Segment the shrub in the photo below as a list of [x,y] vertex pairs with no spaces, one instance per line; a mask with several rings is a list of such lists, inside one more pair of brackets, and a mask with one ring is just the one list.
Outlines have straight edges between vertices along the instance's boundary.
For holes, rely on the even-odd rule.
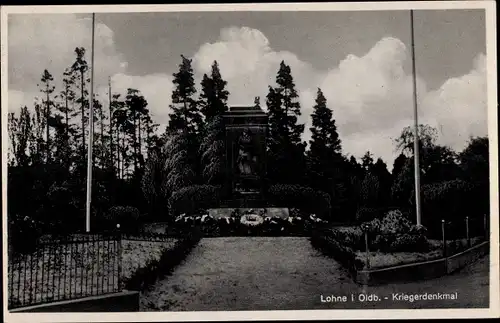
[[387,235],[396,234],[401,234],[409,232],[412,225],[408,218],[405,217],[402,212],[398,210],[394,210],[389,212],[381,219],[375,219],[366,223],[368,226],[371,233]]
[[321,218],[325,219],[329,217],[331,209],[330,197],[327,193],[315,190],[309,187],[287,184],[275,184],[268,188],[268,201],[276,206],[280,206],[292,208],[297,208],[303,211],[316,214]]
[[[482,215],[481,213],[477,214],[475,207],[477,203],[482,197],[475,195],[475,186],[462,180],[456,180],[448,181],[432,184],[422,185],[422,215],[423,213],[422,223],[433,231],[429,233],[435,236],[440,236],[441,227],[440,223],[442,219],[449,220],[461,219],[467,216],[472,217],[476,215]],[[414,197],[412,197],[412,202],[414,201]]]
[[139,229],[138,222],[140,217],[140,213],[138,209],[134,207],[128,206],[115,206],[111,207],[105,216],[103,226],[104,224],[105,229],[115,229],[117,224],[120,224],[120,230],[124,232],[134,232]]
[[363,207],[359,207],[356,213],[356,221],[359,222],[363,223],[364,222],[368,222],[380,217],[382,215],[379,209],[373,208]]
[[40,223],[33,218],[28,216],[21,216],[17,214],[9,215],[8,220],[8,230],[9,246],[13,249],[9,250],[18,253],[27,253],[32,251],[36,245],[38,239],[40,235]]
[[370,249],[385,252],[400,252],[404,251],[409,252],[423,252],[428,250],[429,246],[428,241],[426,236],[427,232],[426,228],[421,226],[419,227],[412,225],[408,218],[403,215],[403,213],[398,210],[391,210],[381,219],[376,219],[363,224],[368,226],[370,246]]
[[341,263],[348,268],[351,273],[364,267],[363,261],[358,258],[357,257],[354,249],[344,244],[344,241],[340,240],[338,236],[331,236],[332,231],[316,230],[311,237],[311,242],[312,246],[320,250],[326,255],[331,257],[335,259]]
[[193,214],[201,210],[218,206],[220,203],[220,189],[218,186],[206,185],[194,185],[192,186],[188,186],[174,192],[169,199],[169,205],[171,220],[182,213]]
[[406,234],[408,233],[397,236],[391,243],[389,250],[391,252],[423,252],[428,251],[429,247],[428,241],[424,235]]

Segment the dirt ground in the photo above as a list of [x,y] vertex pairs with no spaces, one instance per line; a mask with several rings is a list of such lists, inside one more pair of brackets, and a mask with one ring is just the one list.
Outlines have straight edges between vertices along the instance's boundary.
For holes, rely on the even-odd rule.
[[[489,297],[488,256],[455,274],[448,276],[426,281],[392,284],[365,288],[353,282],[340,264],[333,260],[324,256],[314,249],[307,238],[297,237],[227,237],[227,238],[203,238],[199,244],[170,277],[158,282],[148,291],[141,294],[141,311],[190,311],[269,310],[342,309],[392,309],[445,308],[475,308],[488,307]],[[441,293],[456,293],[457,300],[398,301],[393,299],[393,293],[408,294]],[[378,301],[359,301],[361,295],[377,295]],[[321,302],[332,295],[337,298],[338,302]],[[342,302],[343,295],[347,300]]]

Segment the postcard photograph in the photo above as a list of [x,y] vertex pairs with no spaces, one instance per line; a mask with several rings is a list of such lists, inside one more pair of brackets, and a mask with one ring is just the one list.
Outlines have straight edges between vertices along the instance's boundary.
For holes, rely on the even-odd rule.
[[472,2],[311,4],[204,5],[19,7],[2,7],[3,268],[6,321],[185,320],[239,318],[298,318],[366,317],[366,310],[378,309],[386,317],[448,316],[498,317],[498,193],[495,6],[490,2]]

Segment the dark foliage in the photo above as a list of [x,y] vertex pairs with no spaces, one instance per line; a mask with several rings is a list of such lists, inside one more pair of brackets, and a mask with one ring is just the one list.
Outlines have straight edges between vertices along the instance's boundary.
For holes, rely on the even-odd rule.
[[357,270],[361,270],[364,266],[362,260],[356,257],[355,251],[350,247],[345,244],[342,237],[336,236],[332,231],[322,230],[315,230],[310,239],[312,246],[316,248],[322,252],[326,255],[333,258],[338,261],[342,264],[348,269],[351,274],[354,274]]
[[330,196],[326,193],[312,189],[313,188],[297,185],[277,184],[269,187],[267,194],[269,203],[276,206],[283,207],[297,208],[305,212],[314,213],[319,217],[326,220],[330,220],[331,214]]
[[138,224],[140,216],[140,212],[137,208],[129,206],[115,206],[110,208],[108,212],[104,213],[102,227],[109,230],[117,229],[117,224],[121,225],[119,228],[121,232],[129,233],[132,232],[136,232],[138,229]]
[[204,185],[194,185],[185,187],[173,193],[169,200],[170,220],[183,213],[189,214],[193,214],[199,211],[213,207],[218,207],[220,204],[220,189],[218,186]]

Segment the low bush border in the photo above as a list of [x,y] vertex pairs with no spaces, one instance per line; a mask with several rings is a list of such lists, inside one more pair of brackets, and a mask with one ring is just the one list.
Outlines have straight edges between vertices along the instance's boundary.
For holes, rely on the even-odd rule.
[[383,283],[390,283],[410,279],[429,279],[444,276],[473,262],[486,254],[489,246],[489,241],[485,241],[479,244],[466,249],[460,253],[431,260],[372,269],[364,268],[364,264],[362,260],[356,257],[356,253],[351,248],[344,246],[333,238],[328,236],[326,232],[315,230],[310,240],[313,247],[322,252],[323,254],[336,260],[348,270],[352,278],[356,283],[366,285],[375,285]]
[[177,242],[176,242],[174,247],[165,249],[161,256],[158,260],[153,260],[147,263],[145,266],[138,269],[132,274],[130,278],[124,280],[123,284],[126,290],[137,290],[141,291],[146,289],[158,280],[172,273],[175,268],[181,263],[182,263],[196,245],[197,245],[201,238],[201,234],[198,228],[192,231],[182,234]]
[[322,230],[313,230],[310,240],[312,246],[322,252],[326,256],[333,258],[343,265],[350,273],[352,277],[356,277],[358,270],[362,269],[364,265],[362,261],[357,258],[356,254],[352,248],[344,246],[341,243],[330,237]]

